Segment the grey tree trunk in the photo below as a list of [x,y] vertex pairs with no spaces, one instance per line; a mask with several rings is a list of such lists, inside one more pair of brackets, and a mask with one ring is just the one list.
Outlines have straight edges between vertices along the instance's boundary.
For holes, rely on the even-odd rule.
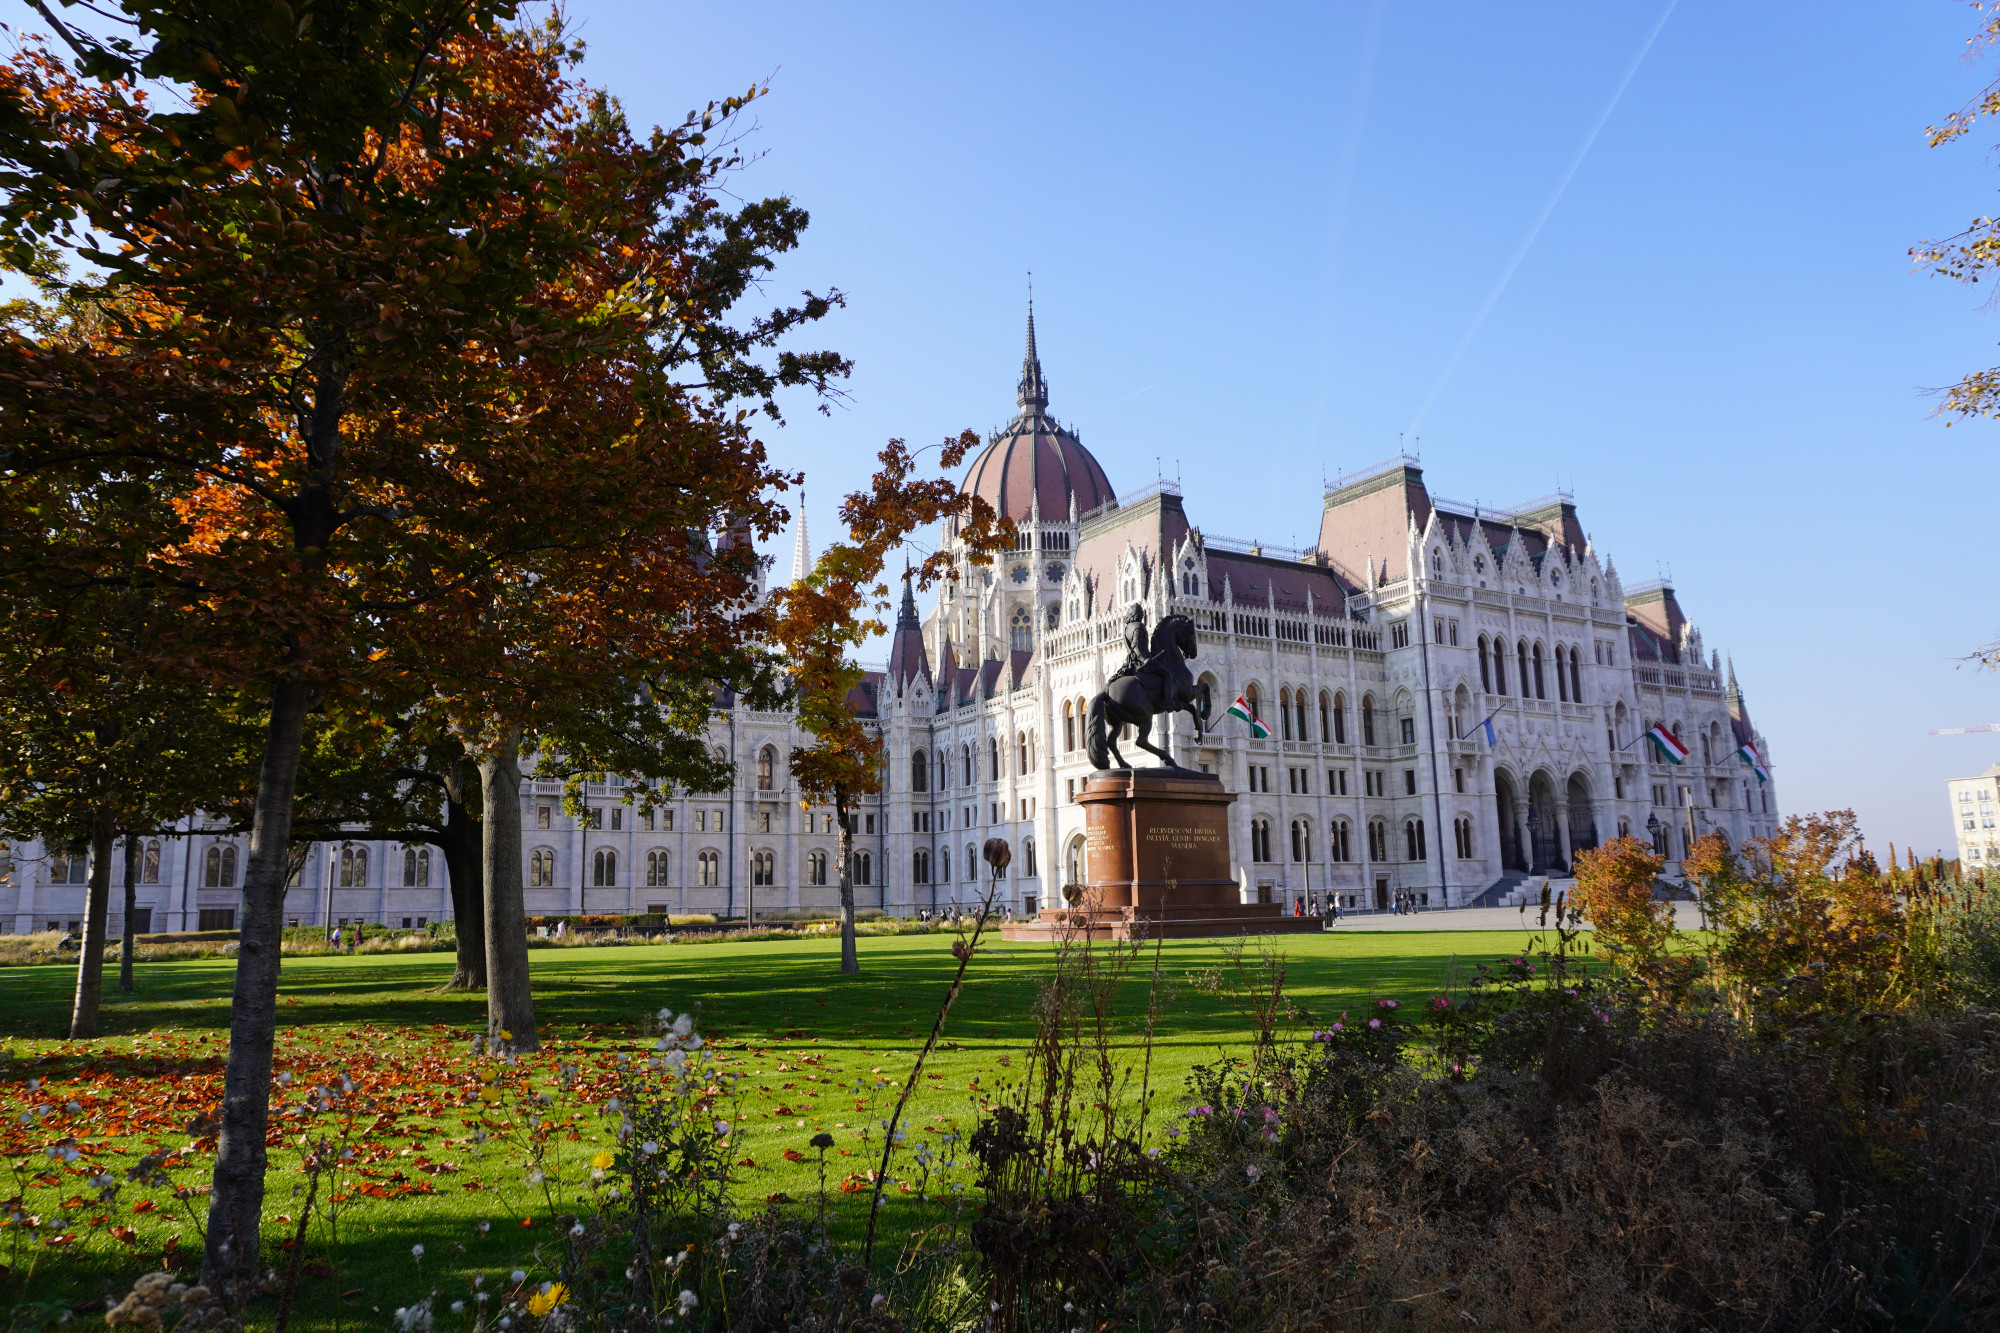
[[90,850],[91,862],[83,937],[81,945],[70,1035],[72,1039],[97,1037],[102,991],[103,965],[110,885],[110,863],[116,832],[112,815],[107,809],[101,807],[92,813]]
[[218,1154],[212,1181],[202,1282],[233,1308],[254,1294],[258,1275],[261,1215],[267,1162],[266,1140],[275,1035],[285,893],[292,866],[288,847],[309,690],[305,683],[285,678],[274,687],[251,832],[223,1096]]
[[851,820],[844,795],[836,794],[835,802],[838,837],[839,875],[841,911],[841,959],[839,969],[842,974],[858,974],[860,970],[856,945],[855,922],[855,907],[851,868],[852,835]]
[[503,1041],[516,1051],[539,1050],[529,974],[523,885],[521,874],[521,828],[519,732],[509,727],[481,759],[483,858],[489,1039]]
[[127,834],[124,845],[125,855],[123,918],[119,987],[120,993],[131,994],[134,990],[134,955],[136,944],[135,918],[138,876],[138,860],[141,844],[137,834]]

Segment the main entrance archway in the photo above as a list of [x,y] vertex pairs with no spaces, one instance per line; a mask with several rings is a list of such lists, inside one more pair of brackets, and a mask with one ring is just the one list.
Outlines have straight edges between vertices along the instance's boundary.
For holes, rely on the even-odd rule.
[[1528,867],[1517,822],[1518,793],[1512,778],[1506,771],[1495,771],[1495,801],[1500,843],[1501,862],[1503,869],[1526,871]]

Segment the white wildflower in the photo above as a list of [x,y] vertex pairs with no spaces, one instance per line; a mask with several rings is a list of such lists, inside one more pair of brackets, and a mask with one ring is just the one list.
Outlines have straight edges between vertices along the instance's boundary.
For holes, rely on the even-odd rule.
[[680,1293],[678,1298],[680,1311],[684,1315],[694,1310],[699,1304],[698,1298],[692,1290],[683,1289]]
[[411,1246],[411,1251],[413,1258],[421,1260],[425,1252],[424,1246],[420,1243]]
[[674,1020],[672,1031],[674,1036],[684,1039],[691,1035],[693,1028],[693,1023],[691,1015],[683,1013]]

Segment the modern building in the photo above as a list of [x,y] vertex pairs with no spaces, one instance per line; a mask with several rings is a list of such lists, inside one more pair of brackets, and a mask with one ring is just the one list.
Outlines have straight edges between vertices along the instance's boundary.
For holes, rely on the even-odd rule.
[[2000,797],[2000,764],[1996,764],[1977,776],[1948,780],[1948,797],[1956,831],[1958,859],[1963,870],[2000,869],[2000,829],[1996,829],[1995,801]]
[[[887,788],[859,808],[853,868],[858,903],[898,913],[978,899],[983,840],[1000,835],[1016,849],[1002,900],[1024,913],[1085,875],[1082,809],[1072,798],[1092,771],[1083,750],[1086,705],[1124,658],[1127,610],[1190,615],[1199,629],[1195,669],[1216,702],[1204,736],[1182,715],[1165,721],[1166,743],[1181,764],[1217,773],[1234,794],[1232,851],[1245,899],[1380,909],[1399,898],[1428,907],[1499,901],[1533,876],[1564,877],[1576,853],[1625,832],[1652,840],[1674,876],[1692,838],[1713,830],[1737,844],[1775,829],[1770,749],[1752,724],[1733,671],[1707,646],[1665,580],[1627,586],[1586,534],[1567,492],[1503,510],[1433,496],[1418,458],[1400,456],[1325,485],[1314,545],[1299,551],[1205,534],[1166,481],[1121,494],[1075,430],[1052,417],[1031,314],[1015,415],[973,460],[963,484],[1020,525],[1014,550],[983,569],[960,552],[959,577],[924,614],[906,585],[887,663],[869,671],[853,703],[887,744]],[[755,711],[725,697],[712,720],[712,742],[737,762],[731,791],[684,795],[651,817],[623,805],[618,783],[590,788],[591,813],[567,818],[556,783],[525,784],[523,873],[531,914],[822,908],[838,900],[831,812],[799,807],[785,758],[802,737],[792,714]],[[432,848],[341,842],[314,847],[287,906],[299,924],[355,920],[413,925],[449,915],[443,860]],[[244,850],[240,841],[199,833],[147,843],[141,897],[156,929],[233,923]],[[0,919],[23,931],[79,919],[83,865],[21,847],[0,890]],[[1221,710],[1239,696],[1272,732],[1262,740]],[[792,572],[802,577],[811,555],[801,523]],[[1645,739],[1656,724],[1676,738],[1675,748]]]

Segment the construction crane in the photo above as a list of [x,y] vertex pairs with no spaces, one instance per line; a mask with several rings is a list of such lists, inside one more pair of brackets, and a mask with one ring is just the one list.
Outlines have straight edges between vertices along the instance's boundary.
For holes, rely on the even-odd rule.
[[1931,730],[1928,734],[1935,735],[1950,735],[1993,732],[2000,731],[2000,723],[1962,727],[1938,729]]

